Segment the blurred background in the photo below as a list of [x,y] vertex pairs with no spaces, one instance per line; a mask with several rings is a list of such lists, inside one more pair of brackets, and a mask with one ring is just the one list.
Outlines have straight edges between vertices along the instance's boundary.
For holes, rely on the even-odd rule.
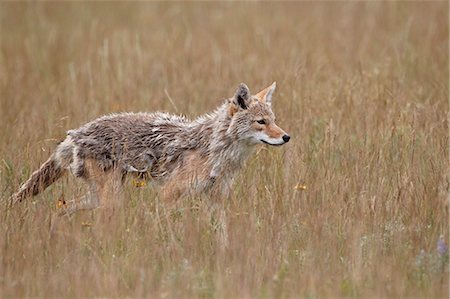
[[[447,2],[237,3],[127,3],[0,3],[0,191],[2,222],[0,230],[0,297],[91,297],[95,296],[239,298],[326,297],[448,297],[448,250],[437,250],[448,243],[448,160],[449,8]],[[254,93],[277,81],[273,107],[279,124],[292,136],[290,144],[278,149],[263,147],[252,157],[238,179],[230,201],[224,208],[229,220],[230,247],[224,248],[215,242],[216,226],[204,212],[205,204],[197,199],[182,200],[176,210],[169,210],[152,189],[128,186],[126,208],[110,222],[95,222],[97,212],[81,213],[70,219],[57,220],[55,203],[62,195],[68,199],[82,195],[82,185],[71,178],[64,179],[19,208],[7,209],[7,198],[49,155],[68,130],[106,113],[125,111],[168,111],[193,118],[214,109],[244,81]],[[55,221],[61,221],[56,232],[50,229]]]

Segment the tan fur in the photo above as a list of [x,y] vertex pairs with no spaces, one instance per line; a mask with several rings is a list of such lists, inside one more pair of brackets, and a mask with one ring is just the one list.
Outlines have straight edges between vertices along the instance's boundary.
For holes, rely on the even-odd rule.
[[279,138],[286,133],[281,129],[281,128],[274,124],[270,124],[265,126],[265,130],[268,136],[269,136],[272,138]]
[[92,159],[88,159],[85,163],[88,175],[87,180],[93,180],[97,185],[97,190],[100,201],[106,202],[107,201],[112,200],[116,197],[114,195],[120,194],[122,192],[121,173],[117,168],[114,168],[105,172],[99,167],[96,161]]
[[255,95],[255,97],[259,99],[260,101],[265,102],[265,95],[267,94],[268,90],[269,87],[268,87],[264,89]]
[[235,104],[231,103],[230,103],[228,111],[229,116],[231,117],[235,116],[234,115],[239,109]]
[[194,189],[205,187],[208,183],[211,166],[209,165],[206,157],[202,157],[198,151],[192,151],[187,154],[182,163],[181,166],[174,171],[170,179],[167,181],[162,189],[162,195],[165,200],[173,200],[189,193],[189,190],[197,191]]
[[262,102],[266,102],[266,97],[273,87],[275,83],[275,81],[271,86],[267,87],[256,94],[255,97],[259,99]]
[[69,203],[65,209],[61,211],[60,215],[69,215],[79,210],[89,210],[97,208],[101,206],[108,206],[113,208],[119,204],[120,204],[120,197],[123,191],[123,187],[120,181],[121,177],[121,173],[116,169],[112,169],[106,172],[101,169],[96,161],[92,159],[87,159],[85,162],[85,179],[89,187],[89,192],[79,199],[73,202]]

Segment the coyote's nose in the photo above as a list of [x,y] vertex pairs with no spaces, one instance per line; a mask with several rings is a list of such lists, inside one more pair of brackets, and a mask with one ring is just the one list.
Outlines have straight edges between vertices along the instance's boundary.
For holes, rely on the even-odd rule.
[[290,140],[290,136],[288,135],[284,135],[282,138],[285,143],[286,143]]

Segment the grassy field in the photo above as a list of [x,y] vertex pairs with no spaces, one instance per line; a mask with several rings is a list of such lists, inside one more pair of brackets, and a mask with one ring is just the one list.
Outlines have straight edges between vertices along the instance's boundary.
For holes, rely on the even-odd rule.
[[[445,2],[413,3],[338,3],[90,3],[0,3],[0,298],[29,297],[293,298],[380,297],[448,298],[448,253],[438,253],[436,246],[441,234],[448,245],[449,138],[448,129],[449,4]],[[274,108],[279,123],[293,138],[282,148],[261,147],[240,173],[230,200],[224,207],[228,221],[229,246],[224,249],[216,239],[217,227],[206,211],[206,204],[194,198],[179,201],[176,208],[169,208],[150,187],[137,188],[127,181],[124,208],[111,219],[100,218],[101,211],[79,213],[71,218],[57,218],[56,201],[63,196],[68,200],[83,194],[83,184],[67,176],[35,198],[8,210],[8,198],[47,157],[66,131],[109,112],[163,110],[193,117],[216,108],[224,98],[231,97],[240,82],[245,82],[255,92],[277,80]],[[56,232],[49,229],[56,222]]]

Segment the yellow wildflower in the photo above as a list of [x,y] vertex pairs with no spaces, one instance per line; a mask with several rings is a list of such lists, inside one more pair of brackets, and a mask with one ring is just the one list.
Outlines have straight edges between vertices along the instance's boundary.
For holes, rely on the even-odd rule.
[[60,209],[66,206],[66,202],[63,197],[62,197],[58,199],[56,206],[59,210]]
[[306,190],[307,188],[307,186],[303,184],[298,184],[293,188],[296,190]]
[[137,180],[133,179],[132,182],[134,186],[134,187],[138,188],[147,186],[146,185],[146,181],[144,180]]

